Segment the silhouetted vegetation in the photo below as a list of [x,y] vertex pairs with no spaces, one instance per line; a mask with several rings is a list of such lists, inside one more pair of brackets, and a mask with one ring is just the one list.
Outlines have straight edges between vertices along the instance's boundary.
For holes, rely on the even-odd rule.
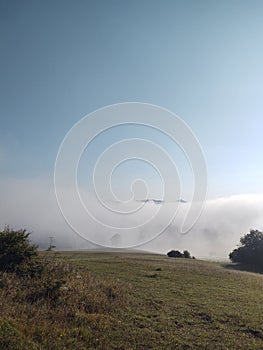
[[30,243],[29,238],[30,233],[23,229],[16,231],[12,229],[7,226],[0,234],[0,270],[5,271],[15,271],[19,265],[23,264],[30,263],[33,257],[37,256],[37,246]]
[[191,258],[190,252],[186,250],[184,250],[182,254],[180,251],[176,250],[172,250],[167,253],[168,258],[169,257],[178,258]]
[[191,258],[190,252],[186,250],[184,250],[183,253],[183,257],[186,258]]
[[240,242],[240,246],[232,251],[229,255],[229,257],[232,262],[245,264],[257,267],[261,270],[263,270],[263,233],[257,230],[250,230],[250,232],[242,237],[241,236]]

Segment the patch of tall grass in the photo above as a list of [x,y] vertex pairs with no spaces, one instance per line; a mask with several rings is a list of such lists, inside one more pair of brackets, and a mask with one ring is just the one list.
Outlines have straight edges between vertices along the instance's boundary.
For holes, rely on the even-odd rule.
[[38,257],[37,261],[33,262],[28,266],[21,266],[19,272],[0,272],[0,349],[10,350],[33,349],[53,349],[57,348],[82,349],[85,342],[96,347],[96,335],[94,329],[102,330],[110,326],[113,311],[124,304],[124,295],[118,282],[106,279],[98,280],[86,269],[77,268],[57,257],[52,254],[42,257]]

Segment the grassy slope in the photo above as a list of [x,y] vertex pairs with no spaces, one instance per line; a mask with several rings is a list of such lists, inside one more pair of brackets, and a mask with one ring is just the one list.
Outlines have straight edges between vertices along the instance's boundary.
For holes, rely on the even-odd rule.
[[182,259],[174,259],[156,255],[142,254],[68,252],[63,254],[75,264],[89,270],[93,274],[102,279],[109,278],[119,281],[123,286],[126,302],[125,307],[116,308],[109,321],[101,328],[94,329],[97,338],[97,349],[241,349],[263,349],[263,276],[251,273],[227,270],[222,268],[219,263],[213,263]]

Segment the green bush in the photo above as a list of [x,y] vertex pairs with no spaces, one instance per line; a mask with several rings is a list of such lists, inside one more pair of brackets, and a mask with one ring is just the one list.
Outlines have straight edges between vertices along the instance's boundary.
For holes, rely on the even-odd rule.
[[23,263],[28,262],[37,255],[37,246],[30,243],[29,238],[30,233],[23,229],[16,231],[12,229],[7,226],[4,230],[0,232],[0,270],[5,271],[15,271],[18,265]]

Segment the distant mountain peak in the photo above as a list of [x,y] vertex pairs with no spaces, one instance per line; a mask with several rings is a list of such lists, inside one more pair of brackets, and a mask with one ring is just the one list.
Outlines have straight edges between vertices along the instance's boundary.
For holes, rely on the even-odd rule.
[[145,203],[147,203],[158,204],[156,205],[164,203],[164,200],[160,199],[140,199],[142,200],[137,200],[137,201]]
[[[165,203],[172,203],[172,201],[167,201],[160,199],[151,198],[147,198],[145,199],[140,199],[136,201],[144,203],[150,203],[158,205]],[[188,202],[183,199],[179,199],[174,202],[181,203],[186,203]]]
[[186,203],[188,202],[183,199],[179,199],[177,200],[175,201],[177,202],[182,203]]

